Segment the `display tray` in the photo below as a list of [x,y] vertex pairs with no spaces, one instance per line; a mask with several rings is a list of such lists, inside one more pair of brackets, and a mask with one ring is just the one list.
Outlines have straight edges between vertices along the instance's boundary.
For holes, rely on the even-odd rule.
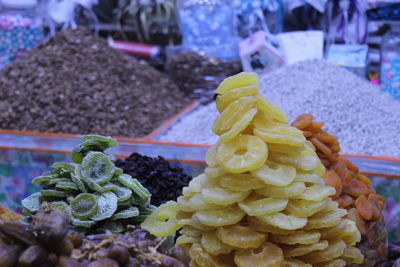
[[[32,185],[31,180],[35,177],[40,175],[47,170],[51,164],[57,161],[70,161],[69,155],[72,150],[81,140],[82,135],[58,134],[0,130],[0,204],[13,210],[21,211],[20,203],[21,199],[39,190],[39,187]],[[386,197],[388,201],[385,213],[385,217],[388,229],[389,240],[400,240],[400,193],[400,158],[367,156],[363,155],[343,155],[360,168],[359,170],[370,177],[378,193]],[[135,152],[152,157],[161,156],[174,164],[179,164],[188,175],[195,176],[203,172],[206,165],[204,161],[208,146],[183,143],[171,143],[140,139],[116,138],[119,145],[106,151],[120,158],[124,158]]]

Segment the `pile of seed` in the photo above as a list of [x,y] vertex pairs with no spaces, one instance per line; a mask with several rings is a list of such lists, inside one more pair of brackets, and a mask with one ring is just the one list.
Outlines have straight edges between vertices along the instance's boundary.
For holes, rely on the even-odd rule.
[[173,166],[166,160],[160,156],[154,158],[135,153],[134,153],[125,159],[118,159],[115,164],[119,168],[123,169],[124,173],[128,174],[138,179],[142,185],[148,189],[152,195],[151,199],[151,203],[158,206],[170,200],[176,201],[177,197],[181,195],[183,187],[187,186],[192,178],[184,173],[182,168],[178,166]]
[[165,120],[180,111],[189,101],[173,82],[165,75],[125,54],[108,47],[106,41],[93,35],[87,30],[81,28],[76,30],[68,30],[58,34],[9,66],[0,73],[0,128],[5,129],[81,134],[94,133],[106,135],[126,137],[142,137],[148,134]]
[[[400,149],[400,103],[388,95],[382,92],[380,88],[372,85],[367,81],[346,70],[330,64],[324,61],[303,61],[277,70],[264,77],[261,92],[274,103],[282,108],[292,121],[300,114],[307,113],[313,114],[317,120],[325,122],[324,129],[337,137],[341,145],[342,153],[391,156],[398,156]],[[159,138],[165,141],[175,141],[195,143],[214,143],[216,139],[210,130],[212,124],[217,115],[215,104],[211,103],[192,112],[178,122]]]

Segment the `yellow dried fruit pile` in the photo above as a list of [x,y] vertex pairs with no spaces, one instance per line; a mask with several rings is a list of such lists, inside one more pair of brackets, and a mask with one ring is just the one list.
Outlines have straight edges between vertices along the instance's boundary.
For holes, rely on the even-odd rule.
[[[346,210],[338,208],[338,204],[328,197],[336,193],[334,188],[324,185],[325,169],[315,152],[300,130],[287,124],[287,118],[281,109],[258,94],[259,84],[258,75],[251,73],[241,73],[224,80],[217,89],[216,107],[220,113],[211,130],[220,137],[218,142],[209,149],[206,158],[207,166],[205,173],[193,179],[176,203],[169,203],[160,207],[155,216],[151,215],[141,226],[162,237],[173,233],[177,227],[182,227],[181,236],[177,239],[176,246],[184,248],[191,259],[191,266],[228,266],[251,267],[286,266],[342,266],[363,262],[363,256],[359,250],[353,247],[360,239],[360,234],[354,222],[345,218],[348,214]],[[175,218],[171,218],[172,211],[176,212]]]

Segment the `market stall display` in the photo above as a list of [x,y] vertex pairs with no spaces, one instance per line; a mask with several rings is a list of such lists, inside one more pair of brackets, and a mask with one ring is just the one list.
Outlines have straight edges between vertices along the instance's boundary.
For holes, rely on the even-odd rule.
[[[291,120],[304,113],[313,114],[318,120],[326,122],[326,130],[340,140],[342,153],[381,156],[398,156],[400,149],[400,139],[397,135],[400,131],[400,104],[390,96],[368,82],[346,70],[323,61],[314,61],[301,62],[281,68],[263,77],[261,93],[282,108]],[[215,105],[211,104],[203,106],[181,118],[157,139],[163,141],[182,142],[199,144],[213,144],[218,137],[210,132],[212,123],[218,114]]]
[[108,137],[96,135],[88,135],[83,137],[83,141],[73,150],[71,156],[73,163],[57,162],[52,165],[52,170],[32,180],[32,184],[38,184],[42,186],[42,190],[27,197],[21,203],[28,218],[30,218],[46,205],[60,209],[70,216],[72,225],[79,231],[84,233],[109,232],[119,233],[126,231],[127,224],[138,225],[156,208],[149,204],[151,195],[147,189],[141,185],[139,181],[127,174],[123,173],[122,169],[115,167],[114,163],[115,159],[112,155],[104,153],[106,149],[117,145],[116,141]]
[[302,114],[291,125],[303,131],[304,136],[311,142],[315,149],[318,156],[327,170],[324,179],[326,184],[336,189],[336,194],[331,197],[339,204],[339,207],[347,209],[349,214],[348,217],[355,222],[357,227],[361,234],[361,242],[356,245],[363,253],[365,257],[363,266],[376,266],[386,261],[388,253],[386,227],[383,215],[386,201],[384,197],[377,194],[369,178],[359,172],[358,168],[345,158],[339,155],[340,149],[340,145],[337,139],[322,129],[324,123],[314,121],[314,117],[310,114]]
[[111,233],[85,236],[71,229],[68,217],[62,212],[47,206],[35,215],[31,224],[27,225],[18,222],[6,221],[0,222],[0,263],[1,267],[28,266],[57,266],[61,267],[106,266],[138,266],[171,267],[186,267],[186,256],[178,249],[169,250],[165,245],[165,240],[152,237],[147,231],[132,228],[130,232],[123,235]]
[[208,150],[206,158],[207,166],[205,173],[193,179],[183,191],[177,202],[168,202],[162,205],[142,223],[142,227],[158,237],[169,236],[182,226],[181,235],[176,242],[176,246],[184,249],[191,258],[191,266],[343,266],[354,263],[362,264],[364,256],[354,245],[362,239],[355,222],[349,219],[347,210],[340,208],[329,196],[335,195],[336,191],[333,187],[324,185],[323,177],[325,169],[317,155],[300,130],[287,124],[287,117],[283,111],[259,94],[260,85],[257,74],[252,73],[241,73],[224,80],[216,90],[216,106],[220,114],[215,121],[212,130],[219,137],[217,143]]
[[88,31],[82,28],[59,33],[53,38],[34,49],[0,73],[0,128],[29,131],[88,134],[95,133],[106,135],[126,137],[143,137],[159,126],[162,122],[176,113],[188,104],[188,100],[173,82],[167,76],[144,64],[107,46],[107,42],[93,35]]
[[151,201],[153,205],[158,206],[170,200],[176,200],[181,193],[183,187],[187,186],[192,177],[185,174],[180,166],[174,166],[169,162],[160,156],[154,158],[142,155],[138,153],[134,153],[124,159],[118,159],[115,164],[115,165],[123,170],[123,172],[137,178],[142,185],[149,190],[152,196]]

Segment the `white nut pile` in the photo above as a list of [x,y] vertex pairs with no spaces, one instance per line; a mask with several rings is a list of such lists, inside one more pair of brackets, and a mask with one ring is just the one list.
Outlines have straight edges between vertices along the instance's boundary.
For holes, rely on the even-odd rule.
[[[380,88],[372,85],[367,81],[343,69],[323,61],[304,61],[277,70],[264,77],[262,93],[275,104],[281,107],[292,121],[301,113],[309,113],[314,115],[317,121],[325,122],[324,129],[337,137],[341,144],[342,153],[390,156],[400,156],[400,102],[382,92]],[[201,107],[183,117],[166,133],[159,139],[165,141],[186,142],[190,143],[211,144],[216,141],[216,136],[211,133],[210,128],[218,113],[215,108],[215,103]]]

